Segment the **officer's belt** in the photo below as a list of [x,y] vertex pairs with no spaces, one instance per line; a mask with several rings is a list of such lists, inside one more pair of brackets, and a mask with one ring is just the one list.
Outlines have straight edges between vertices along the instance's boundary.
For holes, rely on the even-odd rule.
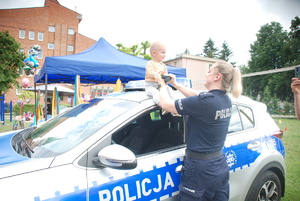
[[207,160],[214,159],[222,155],[222,150],[216,152],[206,153],[195,152],[190,150],[186,149],[185,154],[187,158],[199,160]]

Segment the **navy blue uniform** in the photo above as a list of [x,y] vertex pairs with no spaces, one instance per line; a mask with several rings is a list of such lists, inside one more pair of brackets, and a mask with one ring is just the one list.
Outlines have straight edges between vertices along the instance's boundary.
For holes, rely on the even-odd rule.
[[[175,103],[176,108],[179,114],[183,115],[187,115],[186,128],[187,126],[186,135],[187,150],[197,153],[203,154],[217,152],[223,148],[228,130],[228,126],[230,121],[232,104],[230,99],[227,95],[225,91],[219,90],[212,90],[208,92],[201,93],[197,96],[189,97],[184,99],[176,100]],[[181,177],[180,192],[179,196],[181,201],[190,200],[228,200],[229,194],[229,186],[228,182],[229,178],[229,171],[225,156],[221,155],[215,158],[207,160],[201,160],[185,157],[183,173]]]

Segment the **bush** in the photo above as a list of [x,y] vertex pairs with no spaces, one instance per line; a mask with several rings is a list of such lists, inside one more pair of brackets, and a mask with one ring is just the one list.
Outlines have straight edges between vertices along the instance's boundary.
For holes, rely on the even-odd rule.
[[288,102],[285,102],[284,107],[283,105],[284,114],[287,115],[295,114],[294,108],[292,104]]
[[276,97],[272,99],[267,103],[264,103],[267,105],[269,113],[272,114],[280,114],[280,110],[279,99],[277,99]]

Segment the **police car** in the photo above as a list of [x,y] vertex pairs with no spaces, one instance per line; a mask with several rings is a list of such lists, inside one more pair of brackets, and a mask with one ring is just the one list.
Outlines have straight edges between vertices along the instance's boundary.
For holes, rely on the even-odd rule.
[[[142,200],[175,200],[179,192],[180,175],[185,149],[185,117],[172,116],[171,114],[162,115],[161,110],[144,91],[129,90],[125,92],[113,93],[77,106],[37,126],[18,131],[7,132],[0,134],[0,200],[11,201],[21,200],[26,201],[75,200],[125,201]],[[286,169],[284,159],[285,151],[281,139],[282,133],[276,124],[266,111],[266,105],[253,101],[245,96],[238,99],[232,99],[233,104],[231,120],[223,152],[227,158],[228,166],[230,170],[230,201],[253,200],[279,200],[284,194]]]

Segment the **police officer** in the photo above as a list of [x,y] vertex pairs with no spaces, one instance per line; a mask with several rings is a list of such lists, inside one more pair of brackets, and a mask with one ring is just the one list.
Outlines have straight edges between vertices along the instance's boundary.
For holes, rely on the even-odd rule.
[[157,73],[155,77],[160,86],[160,103],[163,109],[175,114],[186,115],[186,141],[187,147],[184,162],[184,168],[181,176],[181,180],[179,198],[180,201],[207,200],[215,200],[225,201],[229,199],[229,169],[226,161],[226,157],[222,154],[222,150],[226,137],[230,120],[232,104],[230,99],[227,94],[228,92],[232,93],[233,97],[238,97],[242,92],[241,75],[239,69],[226,62],[216,62],[210,69],[206,77],[205,87],[209,90],[199,94],[191,88],[187,88],[177,83],[175,75],[170,75],[172,78],[170,84],[183,94],[186,98],[173,101],[168,95],[164,82]]

